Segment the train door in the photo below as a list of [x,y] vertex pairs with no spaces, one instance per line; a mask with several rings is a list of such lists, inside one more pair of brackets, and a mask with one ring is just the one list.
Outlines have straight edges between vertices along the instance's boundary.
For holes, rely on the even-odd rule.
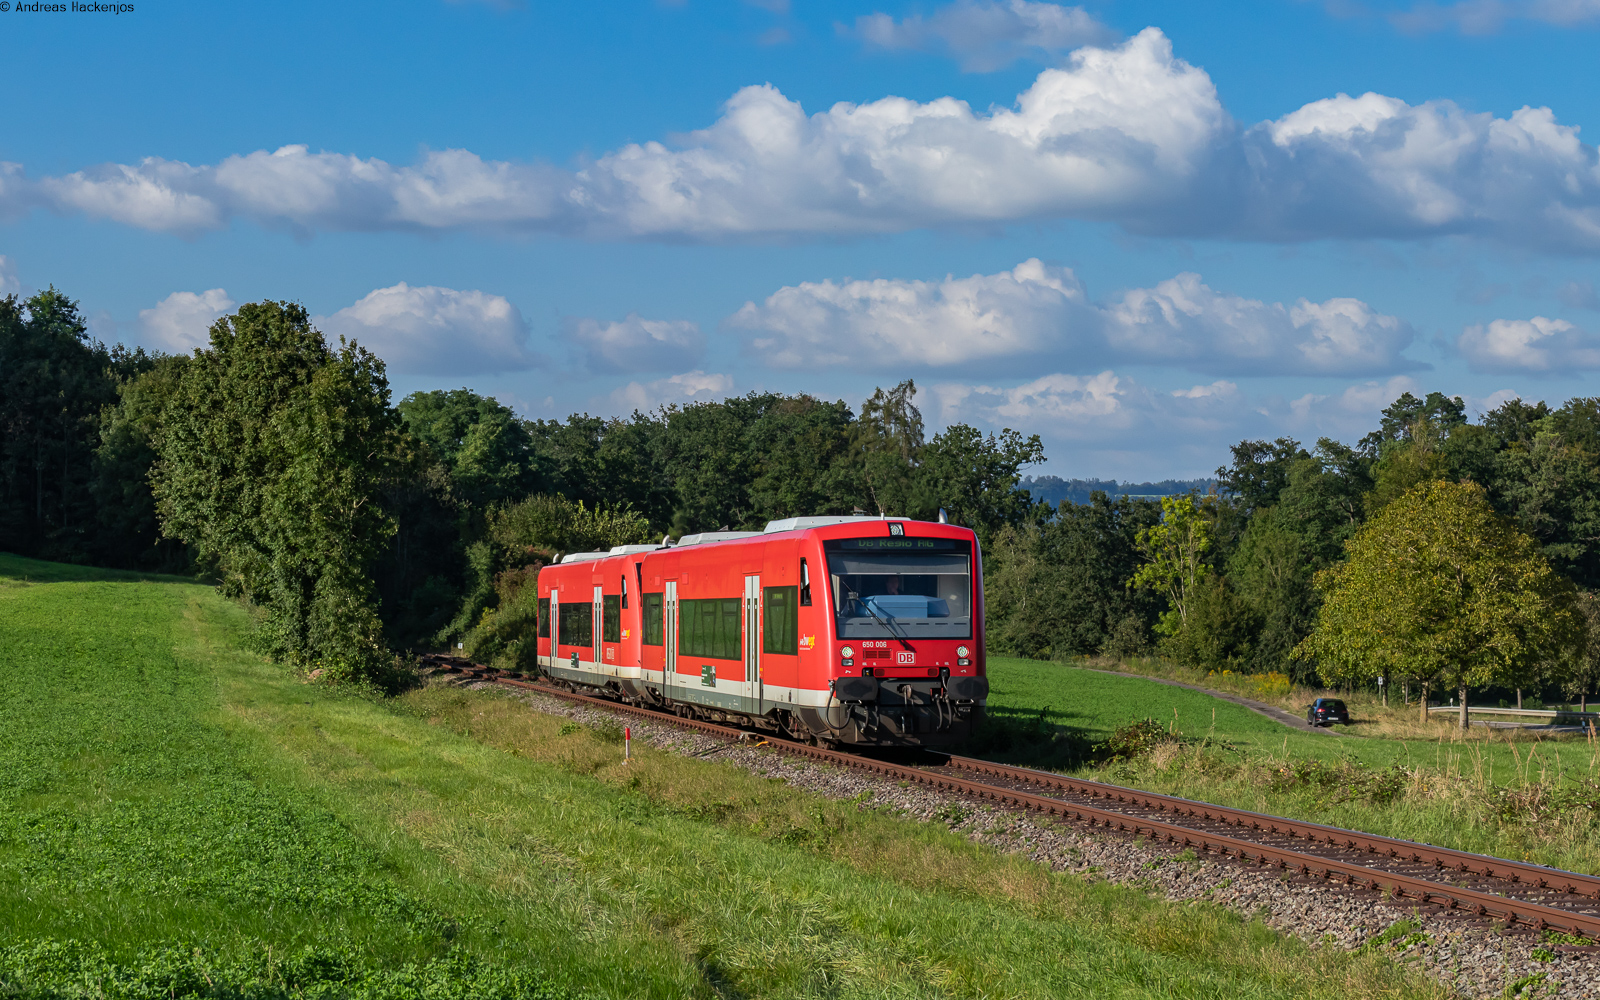
[[593,588],[593,622],[591,631],[593,668],[598,675],[606,672],[602,655],[603,631],[603,597],[602,586],[597,584]]
[[553,588],[550,593],[548,630],[549,634],[549,658],[545,666],[549,668],[557,666],[559,662],[559,652],[558,645],[561,639],[559,626],[560,614],[559,588]]
[[679,697],[677,690],[679,683],[677,676],[678,638],[678,617],[679,611],[677,585],[676,581],[667,581],[664,585],[663,610],[664,673],[663,682],[664,694],[669,699],[675,699]]
[[762,681],[760,672],[761,636],[760,607],[761,601],[761,577],[757,575],[745,576],[744,606],[744,657],[745,697],[753,714],[761,715]]

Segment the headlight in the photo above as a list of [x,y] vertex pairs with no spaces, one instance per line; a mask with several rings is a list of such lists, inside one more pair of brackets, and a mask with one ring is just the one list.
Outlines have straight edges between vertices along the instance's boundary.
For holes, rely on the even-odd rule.
[[841,647],[841,657],[848,658],[853,657],[854,653],[853,648],[848,645]]
[[957,647],[956,652],[959,657],[965,657],[969,656],[970,651],[968,647],[963,645]]

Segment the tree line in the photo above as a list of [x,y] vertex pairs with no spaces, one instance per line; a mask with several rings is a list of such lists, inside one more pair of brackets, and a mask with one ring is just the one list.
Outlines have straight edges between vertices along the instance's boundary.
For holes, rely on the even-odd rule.
[[[1600,616],[1593,593],[1600,584],[1600,398],[1575,398],[1556,408],[1514,398],[1472,422],[1460,398],[1406,393],[1383,411],[1378,427],[1351,446],[1323,437],[1310,449],[1290,437],[1239,442],[1210,492],[1145,500],[1094,495],[1090,503],[1036,511],[1024,524],[1004,526],[990,550],[990,620],[993,645],[1025,655],[1044,657],[1155,652],[1199,669],[1287,673],[1300,681],[1409,683],[1422,693],[1471,687],[1558,688],[1578,699],[1595,690],[1600,643],[1587,642]],[[1535,612],[1490,607],[1492,591],[1517,575],[1519,599],[1536,599]]]
[[[705,530],[759,528],[770,518],[860,511],[934,520],[940,511],[977,531],[984,549],[990,649],[1043,659],[1156,652],[1195,667],[1370,682],[1376,670],[1442,688],[1460,677],[1406,654],[1417,635],[1383,648],[1334,643],[1337,623],[1383,632],[1339,602],[1340,586],[1377,587],[1360,560],[1364,538],[1401,530],[1387,524],[1421,492],[1490,535],[1503,530],[1522,560],[1548,567],[1559,624],[1579,621],[1600,581],[1600,399],[1573,399],[1558,408],[1512,400],[1472,422],[1459,398],[1404,395],[1383,411],[1378,428],[1357,442],[1240,441],[1207,488],[1153,499],[1092,490],[1084,502],[1042,502],[1020,487],[1023,469],[1044,460],[1039,438],[1009,429],[990,435],[961,423],[928,437],[909,380],[877,391],[858,409],[805,395],[761,393],[610,418],[523,419],[495,400],[460,388],[392,400],[382,360],[355,343],[330,344],[295,303],[249,303],[211,327],[208,347],[177,357],[94,342],[75,302],[55,290],[0,301],[0,548],[41,558],[208,576],[251,609],[262,649],[299,669],[373,677],[397,651],[462,642],[478,655],[526,664],[535,627],[531,584],[539,567],[560,554]],[[1580,627],[1533,638],[1471,675],[1473,685],[1590,687]]]
[[355,343],[328,343],[301,306],[285,302],[248,303],[210,327],[208,346],[189,355],[163,356],[94,342],[77,304],[54,289],[0,302],[0,548],[40,558],[158,571],[202,573],[251,609],[262,649],[302,669],[352,677],[379,675],[394,651],[468,640],[487,653],[518,653],[531,630],[531,602],[520,598],[539,567],[560,554],[696,531],[762,527],[767,520],[805,514],[867,512],[933,519],[940,511],[986,536],[1030,517],[1029,497],[1015,489],[1020,468],[1043,460],[1039,439],[1008,430],[989,435],[961,423],[927,437],[910,382],[876,392],[856,413],[843,402],[765,392],[611,419],[577,414],[563,421],[521,419],[500,402],[464,389],[415,393],[393,404],[382,360]]

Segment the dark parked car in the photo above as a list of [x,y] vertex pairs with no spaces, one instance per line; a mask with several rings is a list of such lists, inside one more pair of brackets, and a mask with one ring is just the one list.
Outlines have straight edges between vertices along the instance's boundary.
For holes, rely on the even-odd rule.
[[1307,709],[1307,724],[1314,726],[1329,725],[1337,723],[1348,725],[1351,721],[1345,705],[1341,699],[1319,698]]

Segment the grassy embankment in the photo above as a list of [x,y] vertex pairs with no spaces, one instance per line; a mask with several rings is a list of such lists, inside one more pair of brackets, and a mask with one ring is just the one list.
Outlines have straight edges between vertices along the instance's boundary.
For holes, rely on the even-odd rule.
[[0,555],[0,964],[0,988],[15,996],[330,996],[533,997],[541,988],[602,996],[1345,997],[1438,995],[1377,955],[1316,952],[1207,905],[1168,905],[1139,891],[1051,873],[923,825],[817,798],[715,763],[641,750],[623,767],[615,732],[578,727],[497,695],[434,687],[388,701],[301,684],[242,648],[243,613],[200,585],[45,565]]
[[[1381,716],[1377,704],[1354,705],[1355,723],[1337,735],[1293,730],[1249,709],[1207,694],[1100,670],[1047,662],[991,657],[991,710],[999,737],[978,751],[998,759],[1032,763],[1150,790],[1587,872],[1600,872],[1600,746],[1582,736],[1549,737],[1481,729],[1462,735],[1449,718],[1423,724]],[[1128,761],[1086,766],[1083,755],[1129,721],[1147,718],[1181,734],[1185,740],[1158,745]]]

